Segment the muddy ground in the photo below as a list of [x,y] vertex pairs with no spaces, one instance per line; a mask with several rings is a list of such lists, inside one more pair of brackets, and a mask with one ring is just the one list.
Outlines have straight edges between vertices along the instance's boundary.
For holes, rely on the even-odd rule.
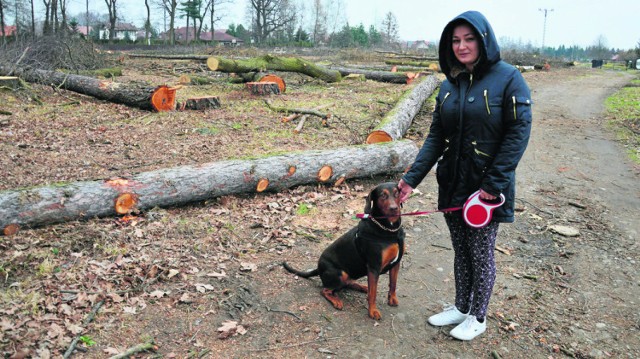
[[[636,77],[637,73],[572,68],[524,74],[533,90],[534,126],[530,145],[518,171],[518,211],[516,223],[501,226],[497,244],[498,275],[489,311],[487,332],[472,342],[461,342],[448,337],[449,328],[433,328],[425,319],[453,300],[453,254],[442,216],[404,217],[409,252],[404,256],[398,285],[399,307],[386,306],[384,290],[377,297],[383,320],[368,319],[364,293],[342,292],[345,308],[339,312],[320,296],[320,279],[304,280],[285,272],[279,264],[283,259],[300,268],[312,268],[324,247],[355,224],[352,215],[362,211],[367,191],[380,181],[397,180],[399,175],[349,181],[341,187],[305,186],[278,193],[225,197],[185,207],[151,210],[128,222],[112,217],[23,230],[11,237],[0,237],[2,288],[0,350],[8,357],[61,357],[73,339],[84,334],[73,357],[104,358],[153,339],[154,349],[137,357],[198,358],[524,358],[640,358],[640,288],[638,235],[640,224],[640,173],[604,125],[603,100]],[[217,113],[208,113],[190,126],[181,115],[153,116],[83,98],[83,108],[94,106],[105,115],[80,131],[70,121],[63,132],[53,126],[35,136],[22,114],[0,117],[3,151],[0,156],[5,173],[1,189],[66,180],[106,177],[126,170],[133,172],[215,157],[225,137],[205,137],[195,141],[214,141],[210,145],[197,147],[189,133],[180,127],[210,128],[199,123],[206,120],[215,125]],[[405,211],[434,209],[436,200],[435,178],[431,173],[404,207]],[[403,91],[389,87],[381,90],[390,97],[384,101],[370,101],[364,110],[380,115]],[[360,131],[343,123],[332,128],[336,133],[349,132],[337,141],[358,142],[371,124],[365,123]],[[427,105],[419,115],[409,136],[418,143],[430,119]],[[13,113],[25,105],[26,98],[2,92],[3,101]],[[359,86],[313,84],[333,92],[365,91]],[[155,138],[156,147],[140,138],[153,130],[178,135]],[[579,236],[567,237],[552,230],[560,225],[579,230]],[[113,129],[129,130],[105,142],[99,134]],[[63,164],[46,169],[43,152]],[[235,123],[244,123],[252,114],[234,115],[224,112]],[[308,127],[309,140],[326,129]],[[291,93],[303,101],[303,82]],[[69,119],[57,108],[51,112],[62,122]],[[291,147],[312,147],[290,139]],[[85,319],[93,308],[98,313],[90,322]],[[242,136],[226,135],[230,140],[243,141]],[[63,103],[77,96],[65,93]],[[9,177],[13,167],[20,179]],[[389,284],[385,275],[379,288]],[[366,114],[355,121],[363,124]]]

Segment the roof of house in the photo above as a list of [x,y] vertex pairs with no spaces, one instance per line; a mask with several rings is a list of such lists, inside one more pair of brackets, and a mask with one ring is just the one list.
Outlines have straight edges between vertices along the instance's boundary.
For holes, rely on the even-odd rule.
[[[226,33],[226,30],[216,29],[213,34],[213,40],[220,42],[233,42],[240,43],[244,42],[243,40],[233,36]],[[186,27],[175,28],[175,31],[176,38],[181,39],[186,39],[187,29]],[[200,32],[200,40],[211,41],[212,32]],[[195,31],[191,26],[189,29],[189,38],[192,39],[195,37]]]
[[[4,26],[4,32],[5,36],[12,36],[16,30],[16,26]],[[0,34],[1,36],[1,32]]]

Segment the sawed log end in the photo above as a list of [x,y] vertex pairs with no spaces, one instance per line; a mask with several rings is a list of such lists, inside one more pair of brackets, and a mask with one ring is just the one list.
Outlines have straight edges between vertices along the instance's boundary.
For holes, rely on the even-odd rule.
[[333,174],[333,170],[331,166],[327,165],[325,165],[321,167],[321,168],[318,172],[317,178],[319,182],[326,182],[330,179]]
[[135,208],[138,202],[138,196],[133,193],[121,193],[115,200],[114,206],[116,213],[122,215],[131,213]]
[[366,144],[372,144],[384,142],[389,142],[393,141],[393,137],[386,132],[381,130],[375,130],[368,135],[366,140]]

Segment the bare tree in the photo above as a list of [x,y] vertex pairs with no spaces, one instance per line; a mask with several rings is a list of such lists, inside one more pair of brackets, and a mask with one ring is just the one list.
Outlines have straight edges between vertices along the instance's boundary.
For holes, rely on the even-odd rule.
[[314,0],[312,11],[312,19],[313,23],[312,38],[313,43],[316,44],[320,40],[324,40],[326,36],[327,27],[327,13],[323,5],[323,0]]
[[145,0],[145,5],[147,12],[147,16],[144,27],[145,31],[145,42],[148,46],[150,43],[149,39],[150,39],[151,26],[150,15],[150,9],[149,0]]
[[344,26],[347,22],[344,14],[346,13],[344,4],[343,0],[328,0],[326,4],[327,14],[327,30],[330,34],[334,34],[340,31]]
[[67,34],[69,29],[68,25],[67,16],[67,1],[69,0],[58,0],[59,2],[60,10],[60,14],[62,18],[59,30],[63,35]]
[[30,1],[31,9],[31,35],[34,40],[36,35],[35,28],[35,19],[34,0],[32,0]]
[[45,18],[43,26],[43,33],[46,35],[53,34],[57,32],[59,28],[58,13],[58,0],[42,0],[45,7]]
[[0,0],[0,32],[2,36],[3,41],[3,45],[7,44],[6,43],[5,28],[5,20],[4,15],[5,1],[7,0]]
[[285,26],[295,22],[296,12],[291,10],[296,8],[290,0],[249,0],[249,8],[251,12],[253,31],[253,35],[257,43],[263,43],[273,34],[278,31],[283,30]]
[[174,46],[175,42],[175,20],[177,12],[178,0],[157,0],[159,5],[165,12],[169,17],[169,27],[168,31],[169,43]]
[[109,31],[109,42],[113,42],[114,37],[115,35],[115,31],[117,19],[117,0],[105,0],[105,2],[108,8],[109,16],[109,22],[110,26]]
[[382,30],[385,37],[386,42],[389,44],[395,43],[397,39],[398,35],[398,24],[397,19],[392,12],[388,12],[385,16],[382,22]]
[[[209,14],[209,24],[212,35],[211,41],[213,42],[214,38],[215,30],[215,24],[223,18],[219,13],[219,9],[222,5],[231,3],[231,0],[208,0],[203,14],[204,19],[207,15],[207,11]],[[202,27],[203,22],[201,22]]]

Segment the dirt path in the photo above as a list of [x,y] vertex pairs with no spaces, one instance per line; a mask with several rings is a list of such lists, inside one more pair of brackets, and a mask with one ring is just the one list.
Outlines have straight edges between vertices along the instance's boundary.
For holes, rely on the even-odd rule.
[[[384,293],[378,296],[383,318],[378,324],[366,317],[364,294],[344,292],[345,310],[336,312],[318,295],[320,281],[295,279],[277,267],[278,257],[263,263],[270,270],[268,276],[252,282],[253,289],[262,299],[256,311],[243,319],[252,329],[250,335],[229,339],[229,357],[390,358],[465,358],[490,357],[493,352],[505,358],[530,357],[638,357],[640,353],[638,301],[640,280],[638,273],[639,249],[637,245],[640,182],[623,152],[604,129],[601,114],[604,99],[632,78],[626,74],[601,72],[568,71],[556,74],[552,82],[547,76],[529,78],[533,91],[535,124],[530,146],[519,171],[519,196],[523,210],[515,224],[502,226],[498,245],[511,254],[497,253],[498,275],[490,309],[489,328],[485,335],[470,343],[455,341],[446,334],[451,328],[437,329],[426,324],[426,318],[453,300],[452,254],[444,222],[440,216],[405,220],[410,253],[404,258],[399,285],[400,307],[386,307]],[[435,180],[431,173],[419,188],[422,194],[410,201],[405,210],[433,208],[435,204]],[[327,241],[321,243],[295,247],[287,258],[302,266],[311,266]],[[580,229],[580,237],[563,237],[548,230],[553,223]]]

